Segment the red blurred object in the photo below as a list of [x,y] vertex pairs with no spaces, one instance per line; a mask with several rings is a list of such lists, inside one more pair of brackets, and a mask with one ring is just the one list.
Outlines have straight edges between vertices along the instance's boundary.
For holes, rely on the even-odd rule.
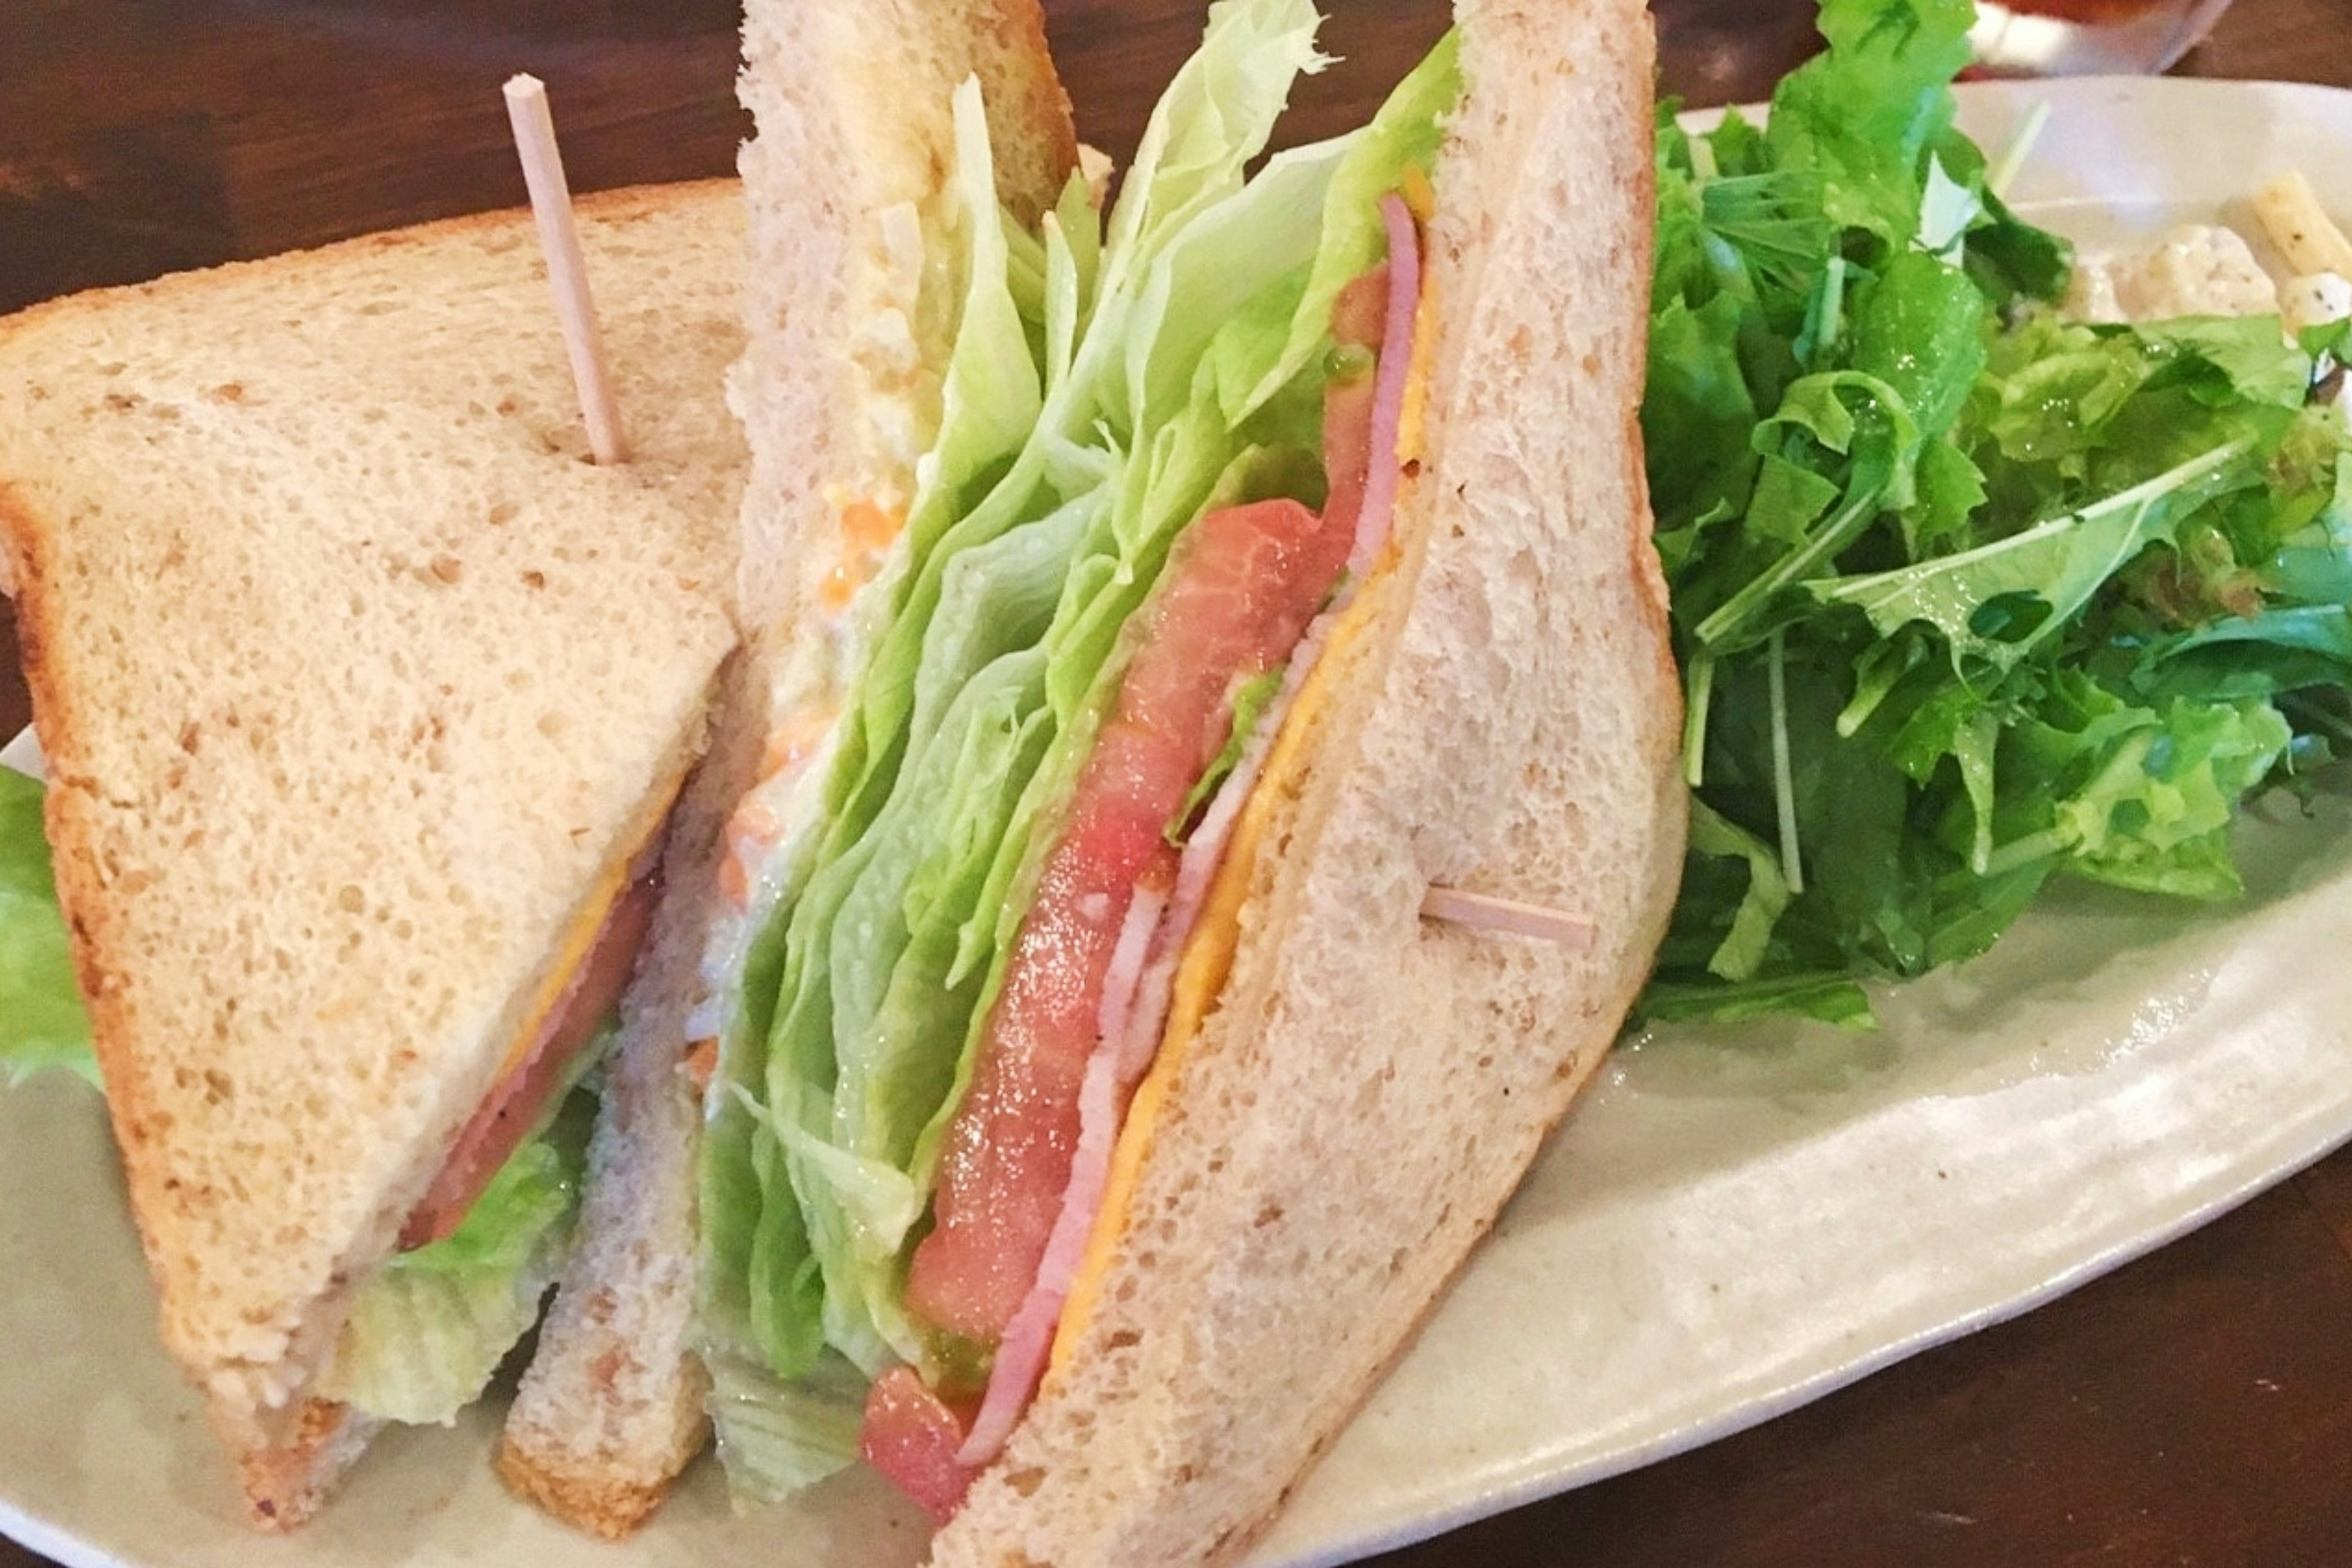
[[2042,15],[2086,25],[2103,25],[2124,21],[2149,11],[2165,7],[2171,0],[2010,0],[2009,10]]

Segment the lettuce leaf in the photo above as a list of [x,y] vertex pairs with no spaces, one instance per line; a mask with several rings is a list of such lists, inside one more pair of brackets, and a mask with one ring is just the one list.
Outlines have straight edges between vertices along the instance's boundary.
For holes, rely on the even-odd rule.
[[8,768],[0,766],[0,1072],[11,1086],[41,1069],[67,1069],[95,1086],[99,1080],[88,1019],[79,997],[68,938],[55,892],[50,855],[43,830],[41,783]]
[[733,1493],[759,1501],[779,1501],[856,1461],[868,1378],[839,1355],[826,1356],[796,1380],[780,1381],[768,1368],[729,1354],[705,1357],[713,1379],[709,1399],[719,1457]]
[[496,1174],[455,1232],[439,1241],[394,1256],[360,1292],[318,1392],[373,1416],[412,1424],[447,1424],[481,1394],[503,1359],[538,1319],[541,1300],[560,1274],[568,1251],[593,1110],[593,1097],[576,1093],[546,1130],[520,1145]]
[[[1255,329],[1234,336],[1218,368],[1222,399],[1227,419],[1237,424],[1270,401],[1328,342],[1330,314],[1342,288],[1384,258],[1387,242],[1378,201],[1407,182],[1408,170],[1430,176],[1443,139],[1444,120],[1460,96],[1459,35],[1451,29],[1391,93],[1366,128],[1325,148],[1342,153],[1321,206],[1321,230],[1312,267],[1288,314],[1287,331],[1279,336]],[[1242,358],[1242,349],[1263,350],[1279,344],[1279,352],[1264,364]]]
[[[975,311],[1003,260],[984,248],[970,257],[964,321],[953,354],[1034,354],[1012,379],[1019,421],[950,397],[937,444],[967,458],[930,460],[886,606],[876,614],[825,792],[828,819],[758,951],[774,967],[721,1048],[722,1093],[705,1138],[703,1341],[725,1386],[712,1403],[723,1453],[742,1456],[740,1483],[762,1492],[822,1473],[856,1437],[834,1384],[945,1353],[903,1309],[904,1278],[950,1122],[1034,879],[1036,855],[1082,763],[1125,662],[1121,631],[1153,589],[1182,529],[1208,507],[1281,493],[1320,503],[1320,381],[1330,292],[1377,257],[1371,197],[1434,154],[1436,107],[1452,95],[1450,51],[1416,77],[1415,100],[1363,134],[1280,154],[1246,180],[1297,74],[1320,68],[1308,0],[1230,0],[1213,8],[1202,47],[1160,100],[1108,221],[1066,197],[1038,242],[1037,313],[1020,333]],[[958,100],[964,233],[995,212],[977,100]],[[1342,181],[1366,210],[1343,222],[1326,215]]]

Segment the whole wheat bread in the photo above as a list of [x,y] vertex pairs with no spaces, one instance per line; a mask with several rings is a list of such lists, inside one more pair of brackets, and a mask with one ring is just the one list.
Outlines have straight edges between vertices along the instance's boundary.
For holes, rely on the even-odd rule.
[[977,76],[987,109],[1000,201],[1026,222],[1052,205],[1076,162],[1069,108],[1050,63],[1037,0],[980,0],[943,6],[902,0],[753,0],[747,12],[740,94],[756,124],[740,161],[751,209],[751,246],[744,303],[751,338],[730,393],[751,437],[751,469],[742,511],[741,606],[752,639],[715,704],[717,740],[688,790],[666,856],[667,893],[637,983],[624,1002],[624,1030],[595,1135],[579,1250],[558,1292],[506,1426],[499,1467],[510,1486],[577,1526],[611,1538],[642,1523],[704,1440],[704,1375],[689,1347],[695,1305],[697,1096],[678,1068],[705,993],[702,971],[728,817],[759,774],[776,708],[809,700],[806,648],[795,637],[826,566],[841,555],[844,506],[911,495],[914,464],[937,420],[938,382],[950,325],[906,267],[908,229],[933,245],[954,154],[950,98],[964,79]]
[[706,699],[733,633],[726,607],[744,456],[720,384],[740,346],[740,200],[732,181],[592,197],[579,216],[635,460],[615,468],[591,465],[529,215],[475,217],[55,302],[0,324],[0,521],[19,595],[17,624],[51,780],[46,820],[140,1233],[160,1291],[163,1331],[242,1461],[257,1518],[295,1523],[363,1443],[369,1425],[305,1396],[349,1307],[498,1074],[567,932],[653,831],[702,741]]

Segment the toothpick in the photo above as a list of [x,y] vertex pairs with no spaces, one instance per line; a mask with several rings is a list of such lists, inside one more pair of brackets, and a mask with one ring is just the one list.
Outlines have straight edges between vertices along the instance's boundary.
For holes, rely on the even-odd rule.
[[503,88],[594,461],[610,466],[626,460],[626,444],[606,369],[583,255],[545,89],[540,80],[527,74],[511,78]]
[[1434,886],[1426,892],[1420,911],[1423,917],[1474,928],[1530,936],[1556,942],[1566,948],[1580,951],[1591,947],[1597,931],[1590,918],[1513,900]]

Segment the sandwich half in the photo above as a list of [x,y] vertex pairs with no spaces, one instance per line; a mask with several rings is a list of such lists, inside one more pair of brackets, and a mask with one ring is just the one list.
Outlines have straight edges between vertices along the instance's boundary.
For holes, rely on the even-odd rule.
[[509,1484],[583,1529],[617,1537],[643,1521],[708,1436],[708,1379],[697,1351],[698,1172],[703,1094],[684,1070],[691,1042],[713,1038],[725,975],[759,917],[747,895],[747,797],[788,787],[829,728],[846,678],[840,626],[849,601],[878,572],[918,488],[918,466],[937,439],[970,240],[952,99],[969,79],[983,102],[989,138],[979,207],[1029,229],[1065,195],[1078,159],[1069,104],[1053,68],[1037,0],[971,0],[930,6],[824,0],[814,5],[752,5],[746,16],[741,94],[758,130],[740,155],[751,237],[743,302],[750,341],[730,381],[730,402],[754,439],[741,516],[740,604],[750,640],[716,703],[713,746],[688,788],[667,853],[667,890],[639,982],[625,999],[605,1112],[595,1131],[578,1252],[509,1417],[499,1464]]
[[[1645,13],[1626,0],[1459,5],[1459,26],[1357,135],[1257,161],[1296,75],[1320,68],[1306,0],[1226,0],[1164,99],[1108,214],[1075,179],[1034,228],[1002,194],[994,150],[1023,139],[985,75],[953,94],[948,221],[923,234],[954,289],[935,421],[899,511],[857,488],[806,498],[782,523],[779,574],[801,584],[763,633],[772,683],[751,785],[715,830],[704,931],[645,973],[675,1005],[635,1042],[665,1120],[609,1101],[599,1145],[612,1152],[699,1131],[696,1185],[669,1187],[663,1247],[584,1250],[562,1293],[609,1324],[651,1271],[694,1296],[677,1332],[636,1355],[557,1316],[539,1364],[632,1368],[631,1394],[701,1385],[737,1489],[782,1493],[862,1457],[943,1521],[935,1562],[1081,1565],[1226,1560],[1244,1548],[1412,1332],[1614,1037],[1661,937],[1682,858],[1677,700],[1637,430],[1649,271],[1652,40]],[[579,1458],[570,1492],[525,1486],[600,1529],[627,1521],[584,1507],[598,1460],[649,1501],[663,1466],[619,1446]],[[566,1385],[572,1428],[620,1435],[586,1376]],[[802,439],[743,403],[755,455]],[[746,98],[762,107],[762,13],[753,5]],[[545,1450],[509,1426],[507,1473],[527,1477]],[[894,408],[850,403],[834,416],[881,423]]]
[[743,454],[719,386],[740,347],[740,201],[731,182],[592,197],[581,206],[583,236],[636,456],[623,468],[591,464],[528,213],[470,218],[58,301],[0,323],[0,521],[48,784],[45,826],[134,1216],[158,1289],[163,1340],[206,1397],[260,1524],[297,1524],[383,1420],[444,1421],[474,1397],[534,1318],[570,1230],[579,1140],[559,1113],[635,956],[665,820],[705,737],[707,700],[735,635],[728,607]]

